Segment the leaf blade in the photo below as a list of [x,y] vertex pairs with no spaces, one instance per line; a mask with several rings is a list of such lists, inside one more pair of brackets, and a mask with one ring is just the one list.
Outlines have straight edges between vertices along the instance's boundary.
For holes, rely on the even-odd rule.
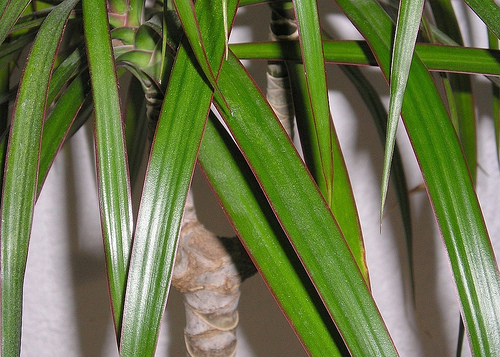
[[108,276],[115,330],[119,333],[121,324],[127,271],[128,267],[133,225],[130,186],[128,175],[122,120],[116,73],[109,34],[107,13],[104,1],[83,0],[82,5],[83,11],[85,40],[87,45],[88,61],[91,74],[91,81],[95,112],[95,134],[96,156],[100,212],[107,266]]
[[[120,352],[122,356],[153,355],[161,317],[165,306],[170,284],[172,268],[183,209],[195,161],[211,102],[213,89],[208,83],[200,70],[191,59],[190,45],[184,40],[179,49],[170,78],[151,152],[138,216],[128,280]],[[219,35],[206,42],[204,46],[211,58],[222,61],[224,46],[224,37]],[[209,33],[214,18],[221,17],[220,13],[203,12],[198,18],[201,31]],[[228,12],[231,23],[236,11],[236,1],[229,1]],[[196,2],[195,8],[209,5],[209,1],[200,0]]]
[[[211,116],[205,131],[198,159],[204,172],[218,196],[228,217],[240,236],[244,237],[244,242],[267,283],[311,356],[341,356],[335,343],[336,329],[324,310],[322,302],[318,299],[313,287],[308,284],[305,274],[273,214],[253,175],[234,143],[217,119]],[[293,297],[289,298],[292,290]]]
[[421,18],[423,7],[423,0],[402,0],[400,4],[393,49],[390,78],[390,97],[388,118],[387,122],[386,139],[382,180],[380,215],[380,223],[382,223],[383,212],[386,199],[389,181],[390,169],[396,138],[396,133],[404,95],[414,51],[415,43]]
[[323,49],[317,5],[315,0],[295,0],[294,4],[296,15],[303,62],[305,70],[305,79],[312,117],[314,124],[315,130],[312,136],[316,138],[313,143],[314,159],[314,165],[312,169],[312,174],[315,179],[329,206],[333,204],[333,178],[334,174],[333,161],[334,163],[333,152],[334,130],[330,115]]
[[[379,315],[368,289],[345,241],[325,202],[290,142],[282,127],[278,124],[273,112],[256,89],[239,62],[230,54],[228,61],[224,61],[218,82],[219,88],[224,96],[224,101],[215,93],[217,106],[237,143],[265,191],[266,196],[308,272],[339,329],[352,355],[398,355]],[[332,290],[331,286],[343,286]],[[240,99],[245,97],[247,102]],[[247,103],[254,103],[250,107]]]
[[22,296],[22,287],[37,187],[38,159],[46,97],[55,54],[67,19],[77,0],[67,0],[53,10],[43,24],[32,48],[29,60],[26,65],[19,90],[10,133],[6,163],[1,212],[1,240],[2,310],[2,356],[17,356],[20,352]]
[[[414,57],[403,105],[403,120],[426,183],[431,202],[447,249],[465,324],[468,330],[473,353],[477,355],[486,355],[495,354],[500,348],[498,340],[496,336],[500,335],[500,303],[497,298],[500,294],[500,280],[490,242],[464,158],[454,131],[443,104],[428,72],[418,57]],[[361,0],[354,2],[339,0],[338,3],[346,14],[370,43],[384,73],[388,76],[390,60],[390,36],[393,26],[390,20],[378,4],[370,0]],[[449,182],[457,183],[452,187]]]

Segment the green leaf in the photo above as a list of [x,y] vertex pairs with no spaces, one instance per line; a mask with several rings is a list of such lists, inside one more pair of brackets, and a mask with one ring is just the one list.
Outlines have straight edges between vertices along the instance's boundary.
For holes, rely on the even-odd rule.
[[[207,123],[198,159],[206,176],[209,180],[233,225],[259,269],[267,283],[308,352],[312,356],[342,356],[335,343],[343,346],[335,327],[307,276],[274,215],[250,169],[232,139],[213,115]],[[347,354],[344,347],[343,354]]]
[[88,81],[90,81],[87,75],[76,77],[65,90],[61,97],[55,105],[44,124],[40,152],[40,160],[38,178],[38,193],[40,192],[51,166],[66,137],[67,137],[73,122],[83,103],[84,98],[89,91]]
[[[431,77],[418,56],[414,56],[406,91],[402,114],[404,123],[422,172],[436,217],[446,246],[460,302],[462,313],[473,353],[479,356],[495,355],[500,349],[500,300],[500,282],[496,263],[481,212],[461,149],[453,127]],[[385,75],[389,74],[392,23],[380,6],[372,0],[360,0],[354,1],[338,0],[340,7],[371,45]]]
[[228,61],[224,61],[219,77],[218,86],[224,96],[225,101],[215,93],[216,104],[230,131],[260,183],[271,206],[314,284],[352,354],[362,356],[380,355],[393,356],[397,354],[378,311],[355,261],[327,205],[269,106],[246,73],[243,67],[231,54]]
[[[330,209],[337,220],[340,228],[359,267],[368,286],[369,284],[368,271],[362,234],[356,207],[348,175],[340,145],[332,124],[326,130],[330,131],[331,141],[331,150],[333,162],[331,198]],[[311,103],[310,103],[304,76],[304,66],[288,62],[287,66],[289,70],[298,130],[305,161],[310,171],[314,171],[315,165],[321,165],[320,161],[315,159],[319,145],[317,138],[316,128]]]
[[317,138],[313,143],[314,163],[310,170],[324,197],[330,207],[333,202],[333,189],[334,163],[333,150],[335,135],[330,115],[322,41],[316,0],[296,0],[294,3],[298,26],[305,77],[311,112],[315,130],[310,136]]
[[115,327],[118,335],[120,330],[127,272],[128,267],[133,225],[130,188],[127,167],[122,118],[113,56],[108,28],[108,18],[106,10],[106,4],[104,0],[83,0],[84,33],[87,46],[88,60],[91,76],[91,81],[95,112],[95,132],[97,169],[100,211],[108,273],[108,277]]
[[[302,149],[304,154],[306,164],[310,172],[319,173],[324,165],[331,166],[331,183],[330,196],[325,198],[338,222],[341,229],[364,277],[369,286],[368,272],[362,235],[353,195],[343,156],[333,125],[328,116],[322,130],[327,130],[330,135],[320,135],[313,105],[309,93],[307,79],[305,75],[306,70],[302,64],[289,61],[285,62],[291,88],[292,98],[290,99],[294,106],[295,115]],[[278,39],[278,43],[284,45],[296,36],[295,18],[292,3],[271,3],[270,6],[273,11],[271,25],[271,31],[274,37]],[[324,152],[329,152],[328,156],[332,161],[322,162],[322,146]],[[322,180],[321,176],[315,177],[317,182]]]
[[[416,52],[427,68],[431,71],[466,73],[500,76],[500,51],[487,49],[425,44],[416,44]],[[301,60],[298,42],[278,43],[272,42],[231,44],[230,48],[239,59],[255,59],[278,60],[283,59],[297,61]],[[367,43],[363,41],[343,41],[327,40],[323,42],[326,62],[340,64],[367,65],[376,66],[377,63]]]
[[12,0],[8,1],[4,1],[0,6],[0,11],[2,11],[2,15],[0,17],[0,44],[2,44],[7,36],[9,32],[24,10],[30,1],[31,0]]
[[498,38],[500,38],[500,9],[498,5],[494,1],[490,0],[486,1],[482,0],[463,0],[481,19],[495,35]]
[[1,240],[2,322],[2,355],[6,357],[19,355],[20,351],[22,296],[24,275],[37,186],[38,158],[45,107],[45,101],[54,60],[64,27],[70,13],[77,0],[67,0],[54,9],[46,19],[43,24],[33,46],[23,74],[13,115],[7,156],[6,160],[1,213]]
[[[465,75],[448,73],[443,78],[445,85],[445,90],[449,99],[449,105],[452,122],[456,123],[456,130],[460,140],[473,182],[476,183],[477,163],[477,153],[475,115],[475,110],[470,77]],[[457,18],[456,17],[450,0],[432,0],[431,6],[436,23],[439,29],[452,39],[458,45],[463,46],[463,41]]]
[[382,223],[383,212],[389,183],[390,169],[396,138],[397,128],[403,102],[404,95],[414,51],[415,43],[420,23],[423,7],[423,0],[401,0],[400,5],[394,41],[390,77],[390,98],[384,159],[381,194],[380,219],[380,223]]
[[[392,182],[394,186],[404,228],[406,250],[408,261],[408,267],[410,278],[410,283],[413,295],[415,290],[414,277],[413,254],[413,238],[408,190],[404,170],[403,162],[396,143],[394,149],[391,170]],[[381,101],[379,96],[375,89],[363,74],[360,69],[352,66],[339,66],[356,88],[365,104],[370,112],[382,143],[386,142],[387,112]]]
[[[214,68],[211,66],[210,59],[205,49],[204,40],[196,16],[194,5],[190,0],[174,0],[173,2],[175,6],[181,22],[194,54],[205,74],[213,87],[216,88],[216,79],[213,71],[218,69],[218,67]],[[222,1],[213,1],[209,3],[212,8],[206,9],[203,11],[213,11],[213,14],[222,13],[222,6]],[[217,21],[213,21],[213,26],[223,26],[224,20],[220,19]],[[213,30],[215,34],[220,33],[215,27]],[[216,59],[215,64],[220,65],[220,63]],[[221,5],[219,8],[214,6],[218,4]]]
[[[172,268],[183,209],[195,161],[209,109],[213,91],[199,69],[191,59],[193,55],[187,42],[185,40],[179,49],[170,78],[153,144],[146,176],[137,223],[128,278],[120,352],[122,356],[153,356],[160,322],[170,285]],[[214,36],[211,41],[203,43],[209,57],[222,61],[224,46],[224,36]],[[200,12],[198,16],[200,31],[209,33],[213,30],[211,20],[221,18],[221,13]],[[236,11],[236,1],[230,1],[228,9],[229,18],[231,22]],[[207,6],[207,0],[198,0],[195,5],[196,11]]]
[[[495,135],[497,150],[497,158],[500,164],[500,88],[496,85],[492,84],[492,113],[495,131]],[[498,49],[499,45],[498,39],[494,35],[491,31],[488,30],[488,38],[489,48],[494,49]]]

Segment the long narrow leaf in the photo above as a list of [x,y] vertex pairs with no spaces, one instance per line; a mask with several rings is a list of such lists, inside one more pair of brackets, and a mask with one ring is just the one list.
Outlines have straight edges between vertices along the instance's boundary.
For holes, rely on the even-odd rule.
[[[178,52],[170,78],[151,152],[134,238],[134,242],[128,278],[120,352],[122,356],[153,356],[161,317],[165,306],[170,284],[172,268],[183,209],[195,161],[209,109],[212,96],[212,88],[208,85],[204,76],[191,60],[192,52],[189,52],[189,44],[185,40]],[[222,61],[224,46],[224,35],[220,33],[204,44],[208,55]],[[198,17],[200,30],[208,32],[212,30],[211,20],[216,16],[222,18],[222,14],[205,12]],[[228,5],[228,18],[232,22],[236,9],[236,1],[231,1]],[[207,6],[207,1],[201,0],[196,2],[195,8]]]
[[19,355],[20,351],[22,299],[24,275],[37,186],[38,159],[47,92],[55,54],[63,32],[64,26],[76,0],[67,0],[53,10],[44,22],[34,44],[22,78],[14,111],[9,140],[5,171],[1,213],[1,263],[2,305],[1,317],[2,339],[2,356],[6,357]]
[[333,164],[334,160],[333,155],[333,137],[334,133],[330,116],[323,50],[317,6],[316,0],[295,0],[294,3],[299,33],[299,37],[305,73],[306,83],[315,130],[310,136],[315,136],[315,140],[312,142],[314,154],[314,164],[311,171],[328,205],[331,206],[333,201],[333,177],[334,173]]
[[[475,110],[470,76],[459,74],[448,73],[444,76],[445,90],[449,99],[449,105],[452,122],[456,123],[456,129],[460,140],[473,182],[476,183],[477,163],[477,150],[476,137]],[[450,0],[434,0],[430,2],[437,27],[453,40],[458,45],[463,46],[463,41],[459,25]]]
[[40,162],[38,178],[38,191],[39,193],[47,176],[49,169],[53,162],[65,139],[68,134],[73,121],[81,107],[86,94],[89,90],[88,85],[88,76],[80,76],[71,82],[60,99],[55,105],[44,124],[40,153]]
[[[404,171],[403,162],[396,142],[393,155],[391,169],[392,182],[394,185],[399,208],[404,228],[406,249],[408,261],[408,267],[412,292],[413,294],[415,288],[414,279],[413,252],[413,238],[410,209],[409,195]],[[354,85],[371,114],[381,141],[384,144],[386,140],[387,116],[387,112],[382,103],[378,94],[366,77],[363,76],[360,69],[352,66],[339,66]]]
[[343,346],[342,342],[335,339],[339,337],[334,326],[316,293],[287,239],[284,235],[250,169],[244,161],[234,142],[215,117],[211,116],[207,124],[198,158],[205,174],[216,192],[230,220],[246,246],[271,290],[302,341],[309,354],[313,356],[341,356],[340,352],[336,345],[336,341]]
[[[336,218],[368,286],[369,282],[364,246],[356,207],[348,175],[340,145],[332,123],[328,116],[319,121],[316,116],[318,112],[314,110],[313,99],[310,95],[309,86],[304,65],[291,61],[286,61],[284,70],[288,73],[292,96],[291,101],[294,107],[296,121],[306,165],[313,174],[318,184],[325,183],[325,187],[330,187],[329,194],[326,189],[322,192],[326,199],[333,213]],[[271,29],[273,36],[278,39],[278,45],[285,45],[297,37],[296,24],[292,3],[271,3],[272,14]],[[319,172],[330,171],[331,176],[327,181]],[[311,76],[312,86],[317,84]],[[319,78],[323,79],[325,86],[324,72]],[[316,99],[315,103],[320,105]],[[321,58],[321,54],[316,54]]]
[[7,36],[10,30],[14,25],[17,20],[20,16],[30,1],[28,0],[12,0],[3,2],[3,8],[3,12],[0,18],[0,44],[2,44]]
[[[333,158],[331,199],[330,208],[338,222],[339,226],[360,269],[369,287],[368,271],[362,234],[356,207],[348,175],[343,156],[338,139],[334,130],[333,125],[326,129],[329,130],[332,139],[331,144],[331,151]],[[292,88],[293,98],[296,114],[296,120],[305,161],[310,171],[313,171],[314,165],[322,164],[314,159],[316,149],[318,146],[314,117],[310,101],[307,95],[307,88],[305,79],[303,74],[304,68],[301,64],[287,63],[289,70]]]
[[[469,174],[456,135],[446,111],[430,75],[418,57],[414,56],[404,101],[402,114],[405,125],[423,174],[434,211],[447,249],[464,319],[473,353],[479,356],[495,355],[500,349],[500,300],[500,280],[494,255]],[[358,0],[354,2],[343,0],[338,0],[339,5],[371,45],[385,75],[389,74],[391,37],[393,24],[378,4],[371,0]]]
[[[500,76],[500,51],[477,48],[423,44],[416,44],[416,52],[430,71],[452,72]],[[330,63],[359,65],[364,66],[376,66],[377,63],[367,43],[363,41],[343,41],[327,40],[323,42],[325,54],[325,61]],[[230,48],[238,58],[243,59],[288,60],[301,61],[300,53],[298,44],[294,42],[278,44],[274,42],[263,42],[261,43],[243,43],[231,44]]]
[[351,353],[356,356],[369,356],[376,355],[393,356],[397,355],[394,347],[357,265],[327,205],[272,111],[241,65],[231,54],[228,61],[224,61],[218,81],[219,88],[229,106],[215,93],[216,103],[232,134],[261,185],[277,217],[293,245],[347,345]]
[[[495,137],[497,149],[497,159],[500,164],[500,88],[493,84],[492,87],[492,115],[494,124],[495,132]],[[488,38],[489,48],[494,49],[498,49],[499,45],[499,42],[492,32],[488,30]]]
[[393,48],[390,79],[390,98],[384,159],[382,179],[380,217],[380,221],[382,222],[383,211],[387,193],[389,181],[390,169],[396,138],[397,127],[401,110],[410,67],[412,61],[416,39],[420,23],[423,7],[423,0],[402,0],[400,4]]
[[463,0],[481,19],[495,35],[498,38],[500,38],[500,9],[498,5],[492,0],[485,1],[481,0]]
[[117,81],[108,28],[108,21],[105,0],[83,0],[84,31],[87,47],[95,112],[95,130],[96,156],[100,210],[104,243],[113,313],[116,332],[120,331],[126,280],[132,235],[132,211],[130,187],[128,176],[124,139],[122,117],[120,106]]
[[[212,66],[211,65],[210,60],[204,47],[204,40],[201,34],[193,3],[189,0],[174,0],[173,2],[175,6],[186,35],[198,62],[211,84],[215,87],[215,82],[216,82]],[[222,1],[214,1],[211,5],[212,9],[210,10],[217,14],[217,9],[213,8],[214,5],[221,5],[218,11],[222,12]],[[214,21],[213,26],[219,25],[222,26],[224,21]],[[216,61],[215,62],[218,66],[220,62]],[[216,28],[212,30],[216,32]]]

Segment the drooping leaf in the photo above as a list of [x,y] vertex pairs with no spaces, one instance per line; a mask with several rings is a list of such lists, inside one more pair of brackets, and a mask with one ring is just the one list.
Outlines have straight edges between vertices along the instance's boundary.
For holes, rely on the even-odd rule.
[[29,59],[26,65],[19,89],[11,125],[5,169],[1,214],[1,263],[2,305],[1,317],[2,339],[2,357],[18,356],[20,352],[22,299],[24,275],[37,186],[38,159],[48,86],[56,52],[66,21],[77,0],[66,0],[53,10],[44,22],[32,47]]
[[424,0],[401,0],[399,10],[395,36],[393,43],[393,47],[390,78],[390,98],[384,159],[382,179],[380,217],[381,224],[389,181],[390,169],[396,138],[397,127],[401,110],[410,67],[412,60],[423,8]]
[[[170,284],[172,268],[183,209],[195,161],[209,109],[212,96],[212,89],[203,74],[191,59],[193,55],[188,44],[185,40],[179,49],[169,81],[150,156],[137,222],[128,278],[120,352],[122,356],[150,356],[154,354],[160,321],[165,306]],[[222,61],[224,48],[224,34],[215,30],[211,21],[222,18],[222,13],[204,12],[197,13],[200,31],[212,34],[211,40],[203,44],[208,57]],[[228,5],[228,19],[232,22],[236,9],[236,1],[231,1]],[[196,10],[209,6],[208,1],[198,0],[195,6]]]
[[[341,356],[340,351],[346,354],[345,348],[338,335],[335,327],[313,287],[269,206],[258,184],[232,139],[215,117],[211,116],[206,127],[198,159],[206,175],[224,207],[225,211],[239,235],[244,238],[244,243],[281,307],[310,355],[315,356]],[[340,344],[344,349],[339,350],[336,343]]]
[[[392,183],[393,183],[404,228],[406,251],[407,255],[411,289],[413,294],[415,290],[413,256],[413,238],[408,188],[404,171],[403,162],[396,142],[394,150],[391,168]],[[360,69],[352,66],[339,66],[354,85],[371,114],[382,143],[385,143],[386,138],[387,118],[387,112],[381,101],[376,91],[368,80],[362,74]]]
[[224,96],[224,100],[215,93],[216,104],[237,144],[259,181],[271,206],[314,284],[352,354],[361,356],[372,355],[393,356],[397,354],[363,278],[342,235],[327,205],[293,147],[282,127],[278,123],[271,109],[235,57],[230,54],[228,61],[224,61],[219,77],[218,86]]
[[87,48],[95,113],[95,140],[100,212],[108,274],[108,279],[110,291],[115,328],[118,335],[121,324],[127,272],[129,260],[133,224],[130,185],[128,176],[122,119],[117,80],[108,27],[108,18],[106,10],[106,4],[104,0],[83,0],[84,31]]
[[[414,56],[406,91],[402,114],[404,123],[422,172],[430,198],[446,247],[458,294],[465,325],[468,332],[473,354],[480,356],[494,355],[500,348],[498,336],[500,335],[500,280],[490,242],[464,158],[453,127],[430,75],[418,56]],[[345,0],[338,0],[340,7],[371,45],[385,75],[389,75],[391,39],[393,24],[378,4],[371,0],[360,0],[353,2]]]

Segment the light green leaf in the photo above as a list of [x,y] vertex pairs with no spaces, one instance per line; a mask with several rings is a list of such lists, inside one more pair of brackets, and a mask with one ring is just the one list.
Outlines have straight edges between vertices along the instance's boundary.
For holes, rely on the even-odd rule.
[[39,151],[49,80],[57,48],[62,36],[63,29],[69,15],[77,0],[67,0],[54,9],[46,18],[34,43],[22,78],[14,111],[6,160],[1,213],[1,244],[2,324],[2,357],[18,356],[20,351],[22,298],[24,275],[37,186],[38,162]]
[[387,133],[384,157],[381,194],[380,221],[382,223],[383,212],[387,193],[392,159],[396,137],[397,128],[409,72],[413,56],[416,39],[420,23],[423,7],[423,0],[401,0],[399,9],[398,18],[393,46],[390,80],[390,99],[387,126]]

